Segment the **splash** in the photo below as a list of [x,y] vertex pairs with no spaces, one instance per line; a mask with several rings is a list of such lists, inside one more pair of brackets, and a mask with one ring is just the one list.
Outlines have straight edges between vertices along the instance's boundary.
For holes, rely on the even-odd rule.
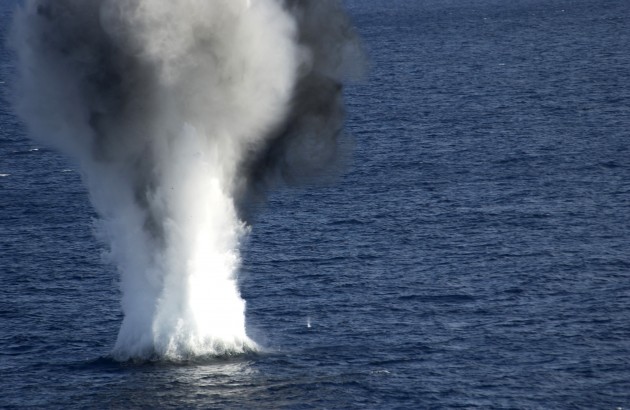
[[249,227],[245,221],[252,207],[270,187],[282,182],[295,183],[315,176],[336,163],[343,120],[342,81],[360,71],[360,53],[354,33],[339,3],[331,0],[91,0],[29,0],[15,13],[11,41],[19,59],[15,106],[33,138],[53,146],[78,160],[93,204],[98,213],[97,233],[109,246],[109,257],[119,270],[124,318],[112,355],[118,359],[158,357],[178,360],[194,356],[235,354],[258,349],[245,330],[245,304],[238,291],[239,246]]

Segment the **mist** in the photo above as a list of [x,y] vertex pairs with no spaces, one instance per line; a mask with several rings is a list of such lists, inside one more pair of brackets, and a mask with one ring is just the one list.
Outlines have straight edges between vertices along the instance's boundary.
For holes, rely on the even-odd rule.
[[27,126],[31,137],[68,155],[78,163],[92,203],[99,217],[95,224],[98,237],[108,245],[107,258],[119,271],[124,318],[112,354],[117,360],[160,358],[179,360],[197,356],[238,354],[261,348],[248,336],[245,325],[245,302],[238,291],[239,250],[250,227],[250,216],[270,188],[309,181],[331,170],[339,163],[344,120],[343,83],[362,73],[362,57],[357,37],[338,0],[221,0],[29,0],[15,12],[10,42],[17,55],[18,76],[14,92],[14,108]]

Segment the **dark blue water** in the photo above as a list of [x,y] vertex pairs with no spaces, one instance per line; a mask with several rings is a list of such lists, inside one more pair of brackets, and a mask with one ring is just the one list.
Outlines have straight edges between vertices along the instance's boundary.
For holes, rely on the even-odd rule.
[[[349,116],[347,128],[355,140],[355,159],[336,184],[278,191],[271,196],[268,206],[259,214],[244,255],[241,283],[250,334],[269,350],[263,354],[187,364],[119,364],[106,358],[114,342],[121,320],[115,268],[100,261],[104,247],[92,237],[93,212],[75,164],[28,139],[6,100],[0,107],[0,407],[366,408],[628,408],[630,403],[630,4],[625,0],[484,0],[466,1],[356,0],[347,2],[372,61],[368,80],[348,88]],[[0,50],[0,88],[4,97],[11,82],[11,57],[4,48]],[[13,1],[0,2],[0,31],[4,37]]]

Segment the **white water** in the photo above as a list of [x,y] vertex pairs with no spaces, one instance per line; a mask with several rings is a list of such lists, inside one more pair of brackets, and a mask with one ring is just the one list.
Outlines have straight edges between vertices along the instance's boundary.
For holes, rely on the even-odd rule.
[[[94,0],[30,0],[15,17],[12,38],[19,60],[20,79],[16,107],[34,137],[75,157],[80,164],[94,206],[98,212],[97,233],[109,246],[109,258],[119,269],[124,318],[112,355],[118,359],[161,357],[177,360],[194,356],[234,354],[258,348],[248,336],[245,327],[245,303],[238,292],[239,245],[248,229],[238,216],[237,200],[245,196],[253,180],[263,180],[265,169],[254,161],[273,140],[281,141],[296,158],[317,157],[317,153],[297,153],[305,147],[319,147],[329,157],[327,143],[305,141],[287,145],[277,131],[287,127],[298,138],[317,138],[326,133],[324,141],[334,141],[342,117],[337,112],[338,91],[317,97],[317,86],[305,100],[329,99],[334,110],[324,119],[317,104],[295,103],[297,86],[311,77],[333,90],[342,75],[342,47],[349,37],[337,27],[339,41],[319,32],[331,17],[340,13],[336,1],[287,5],[281,0]],[[299,21],[309,21],[307,37]],[[294,106],[300,107],[298,113],[290,113]],[[333,53],[322,51],[334,45]]]

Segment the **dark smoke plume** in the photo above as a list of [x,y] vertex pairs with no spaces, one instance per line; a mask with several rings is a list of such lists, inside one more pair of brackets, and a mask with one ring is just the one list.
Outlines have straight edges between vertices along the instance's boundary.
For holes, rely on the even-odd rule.
[[249,206],[276,184],[305,182],[335,166],[344,118],[342,83],[361,70],[361,57],[357,38],[338,0],[29,0],[15,13],[11,41],[18,56],[18,78],[15,94],[16,110],[28,126],[33,137],[74,157],[80,164],[93,203],[100,216],[97,232],[110,244],[110,257],[120,271],[124,319],[113,354],[119,359],[154,356],[180,358],[193,355],[234,353],[257,348],[245,333],[244,304],[236,286],[239,241],[249,228],[243,221]]

